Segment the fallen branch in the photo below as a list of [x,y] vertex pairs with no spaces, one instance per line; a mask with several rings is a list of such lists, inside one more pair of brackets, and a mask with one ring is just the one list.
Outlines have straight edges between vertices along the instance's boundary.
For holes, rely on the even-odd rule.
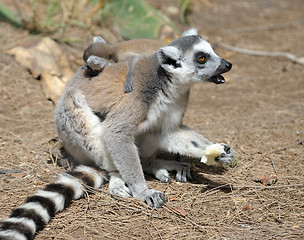
[[192,224],[198,228],[199,228],[199,230],[203,231],[207,231],[205,230],[207,229],[198,224],[188,217],[186,216],[185,218]]
[[246,188],[252,189],[249,191],[237,194],[231,193],[233,194],[228,194],[223,196],[219,196],[207,198],[206,200],[201,201],[201,203],[211,202],[212,201],[234,197],[238,197],[254,193],[257,191],[259,191],[267,189],[276,189],[292,187],[304,187],[304,184],[289,184],[291,185],[286,185],[268,186],[256,186],[252,185],[238,186],[233,186],[233,189],[238,190]]
[[277,169],[272,158],[272,157],[271,153],[269,157],[270,159],[270,161],[272,165],[274,172],[277,173]]
[[224,43],[219,42],[216,44],[220,47],[236,52],[244,54],[246,54],[258,56],[280,57],[284,57],[294,62],[304,65],[304,60],[301,58],[299,58],[294,55],[290,53],[284,52],[277,52],[263,51],[253,50],[242,48],[232,46]]
[[299,19],[294,21],[285,23],[274,24],[263,26],[246,27],[233,30],[226,30],[228,29],[223,30],[224,32],[235,33],[242,33],[249,32],[260,31],[275,30],[285,28],[294,27],[298,25],[300,25],[304,23],[304,19]]

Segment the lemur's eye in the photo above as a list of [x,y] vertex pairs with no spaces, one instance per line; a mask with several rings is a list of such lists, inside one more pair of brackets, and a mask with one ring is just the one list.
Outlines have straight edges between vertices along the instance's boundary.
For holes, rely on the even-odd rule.
[[204,62],[206,58],[203,56],[198,59],[202,62]]
[[195,58],[196,60],[199,64],[203,64],[206,63],[209,58],[209,54],[202,52],[197,52],[199,53],[195,54]]

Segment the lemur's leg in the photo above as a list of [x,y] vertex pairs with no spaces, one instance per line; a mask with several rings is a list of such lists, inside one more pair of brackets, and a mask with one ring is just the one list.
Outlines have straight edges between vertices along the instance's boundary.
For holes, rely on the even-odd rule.
[[137,145],[139,149],[141,158],[141,162],[145,173],[151,174],[153,175],[162,182],[171,182],[171,178],[169,172],[170,171],[175,171],[176,173],[175,180],[181,182],[187,182],[187,179],[191,179],[190,168],[190,164],[176,161],[169,161],[158,159],[156,159],[156,154],[160,147],[163,136],[155,133],[151,133],[146,135],[143,137],[138,136],[137,141]]
[[128,188],[118,172],[110,172],[109,175],[110,175],[109,186],[109,192],[112,194],[118,195],[124,197],[131,197],[132,195],[132,194],[129,188]]
[[171,182],[171,178],[169,172],[173,171],[177,171],[176,172],[175,180],[179,182],[188,182],[186,181],[192,178],[190,172],[190,165],[187,163],[174,161],[170,161],[158,159],[153,159],[155,160],[151,161],[149,165],[144,168],[145,172],[153,175],[162,182],[170,183]]
[[[122,179],[126,184],[131,191],[133,197],[146,201],[149,206],[156,207],[162,207],[167,200],[163,193],[159,191],[153,189],[149,189],[144,178],[143,170],[140,161],[136,145],[135,146],[134,139],[125,131],[130,126],[122,126],[120,123],[122,119],[113,119],[108,120],[106,119],[104,123],[105,127],[103,138],[108,152],[112,160]],[[124,132],[121,128],[125,129]]]
[[132,81],[133,75],[133,71],[136,63],[139,57],[139,55],[135,54],[137,55],[132,55],[128,61],[127,60],[128,72],[126,77],[126,81],[124,83],[124,90],[127,94],[128,93],[133,91],[133,79]]
[[[160,138],[160,149],[164,150],[168,152],[179,154],[185,156],[201,159],[204,155],[204,150],[213,143],[198,133],[191,129],[185,126],[183,126],[177,130],[169,133],[165,135]],[[171,180],[168,171],[177,171],[176,180],[181,182],[185,182],[191,178],[190,172],[190,168],[189,164],[175,161],[155,160],[150,162],[150,163],[146,170],[149,173],[153,173],[160,181],[165,182],[170,182]],[[227,145],[223,144],[224,146],[224,151],[221,155],[216,158],[216,161],[225,164],[229,164],[233,161],[235,154],[234,150]]]
[[[69,144],[64,144],[67,150],[77,159],[82,161],[90,156],[91,159],[95,159],[94,163],[98,166],[107,170],[110,177],[109,182],[109,192],[124,197],[130,197],[131,193],[130,189],[125,184],[115,167],[107,157],[106,150],[100,140],[102,135],[102,128],[99,120],[88,106],[86,101],[80,90],[73,88],[68,90],[66,98],[67,107],[65,110],[65,115],[60,118],[60,120],[68,122],[75,121],[73,124],[73,129],[77,128],[77,131],[67,131],[70,133],[77,132],[70,136]],[[71,143],[78,143],[76,147]],[[81,148],[81,152],[77,150]],[[67,123],[66,126],[70,126]],[[63,119],[68,118],[70,119]]]

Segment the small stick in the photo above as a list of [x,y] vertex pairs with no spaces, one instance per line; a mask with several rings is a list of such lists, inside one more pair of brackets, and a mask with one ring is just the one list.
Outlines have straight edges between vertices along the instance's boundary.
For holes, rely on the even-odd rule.
[[184,217],[192,224],[198,228],[203,231],[206,231],[206,229],[192,220],[188,217],[186,216]]
[[236,189],[249,188],[257,188],[258,190],[269,189],[283,188],[292,187],[300,187],[304,186],[304,184],[292,184],[288,185],[284,185],[268,186],[256,186],[252,185],[238,186],[234,186],[232,187]]
[[235,33],[239,33],[250,32],[259,31],[274,30],[283,28],[292,27],[303,24],[304,23],[304,19],[299,19],[294,21],[285,23],[274,24],[263,26],[246,27],[233,30],[224,30],[224,32]]
[[141,209],[132,207],[121,203],[119,202],[117,202],[117,204],[124,207],[134,211],[135,212],[140,212],[148,216],[159,219],[163,219],[163,217],[152,214]]
[[29,138],[29,140],[31,144],[33,149],[37,156],[47,167],[48,168],[54,173],[54,174],[59,175],[56,171],[51,168],[42,158],[36,149],[33,143],[31,138]]
[[245,54],[253,55],[258,56],[280,57],[284,57],[289,59],[293,61],[302,65],[304,65],[304,60],[301,59],[290,53],[284,52],[279,52],[261,51],[253,50],[242,48],[232,46],[224,43],[218,42],[217,45],[223,48],[240,53]]
[[270,161],[273,167],[275,173],[277,174],[277,169],[272,158],[272,156],[270,153]]
[[216,197],[212,197],[209,199],[203,200],[202,203],[213,201],[216,199],[223,199],[233,197],[237,197],[242,196],[258,191],[268,189],[275,189],[291,187],[304,187],[304,184],[289,184],[291,185],[286,185],[268,186],[256,186],[252,185],[238,186],[232,186],[234,190],[235,189],[252,188],[252,190],[238,194],[235,194],[231,195],[231,194],[223,196]]
[[284,146],[285,147],[281,147],[275,150],[273,150],[269,153],[273,153],[281,151],[285,151],[287,148],[299,145],[302,145],[302,141],[303,142],[300,138],[297,142],[298,143],[294,143]]

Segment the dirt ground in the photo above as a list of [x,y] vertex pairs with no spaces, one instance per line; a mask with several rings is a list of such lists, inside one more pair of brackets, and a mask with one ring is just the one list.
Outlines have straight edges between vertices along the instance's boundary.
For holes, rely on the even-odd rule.
[[[282,51],[291,53],[300,57],[304,57],[304,5],[302,0],[237,0],[233,1],[216,0],[212,1],[193,1],[190,23],[215,46],[216,52],[233,63],[232,71],[225,74],[227,81],[225,85],[198,84],[193,87],[189,106],[183,122],[215,142],[224,142],[229,144],[236,150],[238,163],[234,168],[218,166],[206,166],[199,164],[197,160],[186,159],[193,162],[192,174],[194,178],[191,182],[182,184],[174,181],[170,184],[163,184],[148,176],[148,185],[165,193],[169,200],[165,207],[158,209],[151,209],[144,204],[133,199],[116,199],[107,194],[107,184],[93,195],[72,203],[69,208],[56,216],[45,229],[37,234],[36,239],[299,239],[304,238],[304,80],[303,76],[304,66],[293,62],[285,58],[261,57],[237,53],[221,48],[215,43],[220,42],[244,48],[267,51]],[[53,125],[53,116],[54,104],[46,99],[41,89],[41,83],[5,52],[29,39],[41,37],[30,35],[27,31],[15,28],[0,21],[0,169],[23,170],[16,174],[10,173],[0,174],[0,207],[1,219],[8,217],[12,209],[22,203],[26,197],[56,179],[56,174],[46,167],[42,160],[58,173],[65,171],[64,167],[59,167],[50,153],[60,147]],[[79,60],[92,35],[84,30],[69,29],[71,35],[83,36],[84,43],[62,44],[72,60],[74,71],[79,65]],[[276,175],[278,179],[277,183],[268,187],[253,181],[256,177]],[[150,1],[164,13],[169,5],[176,5],[175,1]],[[179,25],[182,32],[190,26]]]

